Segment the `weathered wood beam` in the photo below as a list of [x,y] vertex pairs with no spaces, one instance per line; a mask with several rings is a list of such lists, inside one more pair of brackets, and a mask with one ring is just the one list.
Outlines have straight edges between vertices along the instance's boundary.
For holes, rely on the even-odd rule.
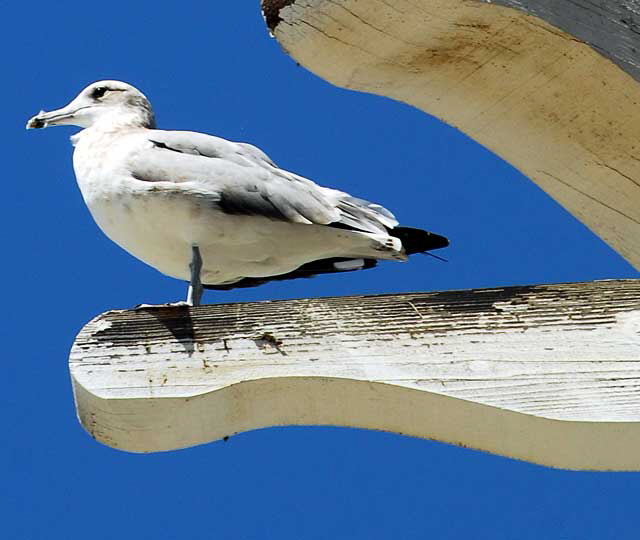
[[296,61],[335,85],[382,95],[406,102],[455,126],[518,168],[640,270],[640,123],[636,120],[640,99],[638,80],[640,73],[640,3],[621,0],[497,0],[262,0],[266,21],[280,44]]
[[71,350],[70,367],[79,418],[86,430],[103,444],[133,452],[155,452],[201,444],[243,431],[274,425],[329,425],[362,427],[434,439],[556,467],[576,469],[640,470],[640,279],[600,282],[374,296],[313,299],[107,312],[83,328]]

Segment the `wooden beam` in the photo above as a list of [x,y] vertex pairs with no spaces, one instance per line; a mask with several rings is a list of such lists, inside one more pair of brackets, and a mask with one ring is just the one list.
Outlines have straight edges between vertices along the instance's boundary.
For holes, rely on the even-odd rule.
[[262,0],[266,20],[279,43],[295,60],[328,81],[342,87],[383,95],[412,105],[456,127],[519,169],[640,270],[640,123],[636,120],[640,99],[639,85],[640,13],[637,3],[618,0],[393,0]]
[[435,439],[551,466],[575,469],[640,470],[640,280],[598,282],[375,296],[313,299],[107,312],[82,329],[71,351],[70,368],[79,418],[86,430],[103,444],[133,452],[163,451],[204,443],[243,431],[274,425],[323,425],[354,426]]

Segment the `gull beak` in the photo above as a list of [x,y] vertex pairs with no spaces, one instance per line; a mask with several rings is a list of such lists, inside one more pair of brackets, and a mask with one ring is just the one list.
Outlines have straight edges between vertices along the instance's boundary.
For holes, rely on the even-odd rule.
[[77,112],[86,107],[78,107],[74,100],[63,108],[48,112],[41,111],[27,122],[26,129],[38,129],[58,125],[78,125],[73,121]]

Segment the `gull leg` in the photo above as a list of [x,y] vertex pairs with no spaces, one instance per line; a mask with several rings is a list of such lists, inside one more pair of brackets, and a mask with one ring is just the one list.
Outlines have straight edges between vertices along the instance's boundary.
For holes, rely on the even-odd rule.
[[198,246],[192,246],[192,260],[189,266],[191,271],[191,276],[186,303],[190,306],[199,306],[203,291],[200,274],[201,274],[202,262],[200,251]]
[[202,260],[199,248],[198,246],[192,246],[192,259],[189,265],[191,273],[190,282],[186,301],[156,305],[146,304],[139,304],[133,309],[138,310],[172,307],[193,306],[199,306],[203,292],[203,287],[201,281],[201,276]]

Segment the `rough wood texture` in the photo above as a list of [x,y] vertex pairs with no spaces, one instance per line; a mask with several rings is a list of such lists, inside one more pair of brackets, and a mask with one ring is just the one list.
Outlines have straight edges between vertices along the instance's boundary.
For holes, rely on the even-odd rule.
[[409,103],[457,127],[517,167],[634,265],[640,269],[640,123],[636,121],[640,92],[637,81],[640,44],[638,3],[629,1],[543,0],[505,0],[490,3],[476,0],[262,0],[268,22],[282,47],[302,65],[336,85],[386,96]]
[[481,0],[485,2],[515,8],[529,14],[534,15],[591,46],[601,54],[609,58],[637,80],[640,80],[640,58],[638,51],[640,40],[640,2],[636,0]]
[[70,367],[80,421],[93,437],[110,446],[134,452],[162,451],[204,443],[242,431],[273,425],[327,425],[356,426],[430,438],[558,467],[590,469],[640,470],[640,280],[630,280],[380,296],[332,298],[110,312],[96,318],[81,331],[71,351]]

